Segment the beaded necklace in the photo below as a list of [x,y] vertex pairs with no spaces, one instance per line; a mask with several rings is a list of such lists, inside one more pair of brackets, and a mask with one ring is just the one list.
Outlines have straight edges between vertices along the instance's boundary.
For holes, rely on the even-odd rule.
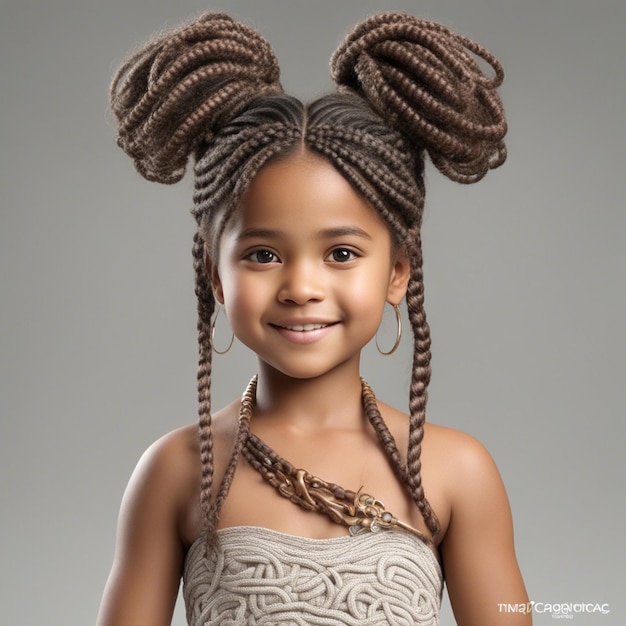
[[[396,518],[391,512],[387,511],[383,502],[360,490],[355,492],[325,481],[302,469],[298,469],[289,462],[278,455],[274,450],[248,430],[248,435],[242,450],[242,454],[253,468],[284,497],[306,510],[315,511],[327,515],[333,522],[347,526],[351,535],[367,531],[374,532],[396,529],[408,532],[418,537],[427,544],[433,542],[419,530]],[[250,421],[256,400],[257,377],[255,376],[250,382],[242,398],[238,419]],[[376,400],[373,392],[365,381],[361,379],[363,402],[364,406]],[[381,434],[380,427],[375,429],[380,438],[393,439],[386,426]]]

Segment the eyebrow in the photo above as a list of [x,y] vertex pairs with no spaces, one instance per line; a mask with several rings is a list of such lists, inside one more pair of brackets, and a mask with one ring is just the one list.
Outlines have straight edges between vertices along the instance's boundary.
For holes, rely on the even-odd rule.
[[[346,236],[354,236],[369,240],[373,238],[364,230],[355,226],[339,226],[318,231],[316,235],[320,238],[336,238]],[[252,228],[243,231],[238,235],[237,240],[240,241],[256,238],[277,239],[285,235],[284,231],[274,229]]]

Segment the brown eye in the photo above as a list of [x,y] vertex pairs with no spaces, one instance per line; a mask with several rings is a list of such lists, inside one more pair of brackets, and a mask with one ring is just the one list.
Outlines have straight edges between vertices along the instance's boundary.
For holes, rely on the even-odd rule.
[[356,256],[354,252],[349,249],[345,248],[336,248],[331,252],[331,257],[334,262],[343,263],[353,260]]
[[268,250],[261,249],[253,252],[248,256],[249,260],[257,263],[264,264],[275,262],[277,259],[276,255],[272,252]]

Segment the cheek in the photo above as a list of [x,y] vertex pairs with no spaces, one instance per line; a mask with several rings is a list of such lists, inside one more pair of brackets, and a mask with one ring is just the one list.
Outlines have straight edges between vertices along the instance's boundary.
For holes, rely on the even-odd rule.
[[342,286],[341,292],[346,300],[346,304],[352,308],[355,314],[363,318],[372,319],[375,324],[382,316],[387,296],[389,281],[389,277],[379,265],[378,267],[372,267],[369,271],[360,273]]
[[267,303],[268,294],[266,289],[263,289],[263,283],[249,279],[235,272],[230,273],[228,271],[224,273],[222,280],[224,303],[227,316],[234,328],[251,321],[251,318],[260,314]]
[[385,300],[390,283],[391,269],[389,263],[372,261],[350,281],[349,289],[359,293],[364,298],[371,300]]

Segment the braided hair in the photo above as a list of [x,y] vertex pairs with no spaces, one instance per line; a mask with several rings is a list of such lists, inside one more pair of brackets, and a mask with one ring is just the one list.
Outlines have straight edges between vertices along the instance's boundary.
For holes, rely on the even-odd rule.
[[[408,314],[414,337],[413,363],[409,401],[410,427],[405,463],[372,397],[364,398],[364,408],[398,476],[419,509],[433,537],[439,532],[439,523],[424,494],[421,478],[421,447],[430,374],[430,334],[425,314],[420,230],[424,205],[424,155],[446,176],[459,183],[473,183],[504,162],[506,125],[502,103],[496,91],[504,76],[499,62],[476,42],[457,35],[441,25],[394,12],[375,15],[355,27],[331,57],[331,73],[338,90],[306,105],[282,91],[278,64],[269,44],[257,32],[221,13],[209,13],[149,43],[121,66],[111,83],[111,107],[118,121],[117,143],[132,158],[138,171],[147,179],[170,184],[182,179],[190,156],[194,163],[195,192],[192,213],[199,225],[192,244],[198,312],[199,366],[198,370],[199,430],[201,466],[201,507],[208,537],[212,537],[241,452],[250,434],[248,420],[240,420],[233,450],[223,478],[214,495],[213,437],[211,427],[211,317],[216,307],[205,263],[205,253],[213,254],[224,226],[253,179],[265,164],[304,149],[328,160],[383,217],[396,243],[405,249],[411,263],[406,297]],[[491,78],[480,69],[478,58],[493,68]]]

